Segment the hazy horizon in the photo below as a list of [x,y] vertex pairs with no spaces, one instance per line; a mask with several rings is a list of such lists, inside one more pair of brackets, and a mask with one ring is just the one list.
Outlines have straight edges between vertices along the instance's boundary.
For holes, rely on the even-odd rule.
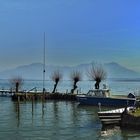
[[138,72],[140,72],[140,62],[139,64],[140,56],[140,13],[140,2],[136,1],[125,1],[119,0],[115,1],[109,0],[104,1],[98,0],[88,0],[73,0],[69,1],[61,0],[41,0],[43,1],[37,0],[36,1],[30,0],[19,1],[17,0],[0,0],[0,12],[1,16],[0,21],[0,49],[1,47],[0,56],[0,71],[8,69],[14,68],[21,65],[25,65],[37,62],[43,63],[43,37],[44,31],[46,34],[46,65],[62,65],[72,66],[81,64],[85,63],[89,63],[92,61],[98,61],[102,63],[115,62],[119,63],[119,64]]
[[[115,63],[113,64],[119,65],[127,69],[131,70],[135,72],[138,72],[128,67],[124,67],[126,66],[120,64],[116,62],[111,61],[109,62],[102,63],[95,61],[91,61],[91,62],[75,64],[71,65],[68,64],[68,65],[50,64],[45,63],[46,68],[47,66],[62,67],[76,67],[82,65],[90,65],[91,63],[91,65],[95,62],[96,63],[97,62],[99,64],[103,65],[110,64]],[[35,64],[39,65],[38,64],[42,65],[42,69],[44,67],[43,64],[44,66],[43,62],[31,62],[33,63],[21,64],[17,65],[13,67],[5,69],[1,71],[0,72],[6,71],[9,70],[16,69],[22,67],[24,67],[32,65],[37,65]],[[140,73],[139,71],[138,73]]]

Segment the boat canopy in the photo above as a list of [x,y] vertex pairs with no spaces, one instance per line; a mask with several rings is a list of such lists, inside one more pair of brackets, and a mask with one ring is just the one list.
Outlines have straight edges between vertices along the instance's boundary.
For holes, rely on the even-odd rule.
[[87,95],[92,96],[96,96],[105,97],[109,97],[110,96],[109,89],[96,89],[92,90],[89,90],[87,94]]

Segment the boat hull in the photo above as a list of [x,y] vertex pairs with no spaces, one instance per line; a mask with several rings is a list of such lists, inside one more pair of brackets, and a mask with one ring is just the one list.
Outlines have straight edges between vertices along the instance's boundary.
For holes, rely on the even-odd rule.
[[118,107],[133,106],[134,106],[135,103],[135,99],[125,98],[127,99],[118,98],[104,97],[84,96],[77,96],[77,98],[78,102],[82,105],[88,105],[99,106],[99,104],[102,106],[112,106],[116,107],[114,106]]
[[124,108],[120,108],[122,109],[117,109],[109,111],[102,111],[98,112],[99,119],[100,119],[103,125],[116,124],[118,124],[119,125],[121,121],[121,115],[124,110]]
[[[108,125],[113,124],[120,125],[122,117],[121,117],[123,112],[125,111],[125,108],[119,108],[121,109],[116,109],[108,111],[102,111],[98,112],[98,116],[103,125]],[[127,107],[127,111],[130,112],[128,111],[135,109],[132,107]]]
[[119,125],[121,121],[121,113],[118,113],[114,114],[105,114],[101,116],[99,113],[98,115],[103,125],[116,124],[118,124]]

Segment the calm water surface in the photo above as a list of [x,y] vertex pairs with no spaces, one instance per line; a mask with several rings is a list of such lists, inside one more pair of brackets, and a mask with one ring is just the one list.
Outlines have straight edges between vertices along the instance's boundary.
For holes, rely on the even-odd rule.
[[[42,102],[37,102],[32,104],[32,102],[19,102],[21,103],[12,102],[10,98],[0,97],[0,140],[140,140],[140,132],[125,130],[121,130],[117,127],[109,129],[105,131],[102,130],[102,126],[97,116],[98,107],[80,106],[75,102],[60,102],[48,101],[44,103],[44,108],[42,111]],[[111,82],[111,81],[107,83],[111,89],[111,93],[119,94],[123,94],[127,95],[130,92],[134,92],[140,95],[140,82]],[[40,91],[42,88],[42,81],[24,81],[24,84],[22,88],[27,90],[31,89],[36,86]],[[84,82],[80,82],[78,86],[81,92],[85,94],[88,90],[93,88],[93,83],[89,81]],[[58,86],[58,91],[64,92],[71,89],[72,85],[71,81],[62,81]],[[9,81],[0,80],[0,89],[9,89],[10,87]],[[53,82],[47,81],[46,80],[45,85],[46,89],[50,91],[53,89]]]
[[42,111],[42,102],[37,102],[32,104],[32,102],[21,102],[20,104],[16,102],[12,102],[10,98],[0,97],[0,140],[99,140],[130,140],[128,139],[136,140],[140,139],[140,132],[123,131],[118,128],[110,129],[106,131],[102,131],[102,126],[99,119],[98,119],[97,115],[98,107],[81,106],[77,106],[79,105],[75,102],[64,102],[48,101],[44,103],[44,108]]
[[[140,95],[140,80],[138,81],[104,81],[100,84],[100,88],[102,88],[105,83],[107,86],[110,90],[112,94],[121,94],[128,95],[129,92],[135,93],[139,95]],[[42,91],[43,87],[42,85],[43,82],[39,80],[24,80],[23,83],[22,87],[21,85],[21,90],[27,91],[33,89],[35,86],[37,91]],[[78,85],[78,89],[79,93],[87,93],[89,90],[94,88],[94,82],[90,81],[81,81],[76,85]],[[60,81],[60,82],[57,87],[57,91],[64,93],[66,93],[66,91],[70,92],[72,88],[73,84],[72,81]],[[0,89],[9,89],[14,88],[16,87],[12,87],[14,86],[10,84],[9,80],[0,80]],[[46,91],[52,92],[52,91],[54,87],[54,82],[48,80],[46,81],[45,82],[45,87]]]

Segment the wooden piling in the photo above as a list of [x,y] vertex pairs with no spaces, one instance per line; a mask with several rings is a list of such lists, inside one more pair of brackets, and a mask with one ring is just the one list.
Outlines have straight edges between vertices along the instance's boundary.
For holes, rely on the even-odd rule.
[[69,94],[55,93],[51,94],[53,93],[43,93],[45,94],[41,93],[16,93],[12,96],[12,100],[15,101],[35,101],[42,100],[40,101],[45,102],[47,100],[65,100],[72,101],[76,101],[76,95],[74,94]]

